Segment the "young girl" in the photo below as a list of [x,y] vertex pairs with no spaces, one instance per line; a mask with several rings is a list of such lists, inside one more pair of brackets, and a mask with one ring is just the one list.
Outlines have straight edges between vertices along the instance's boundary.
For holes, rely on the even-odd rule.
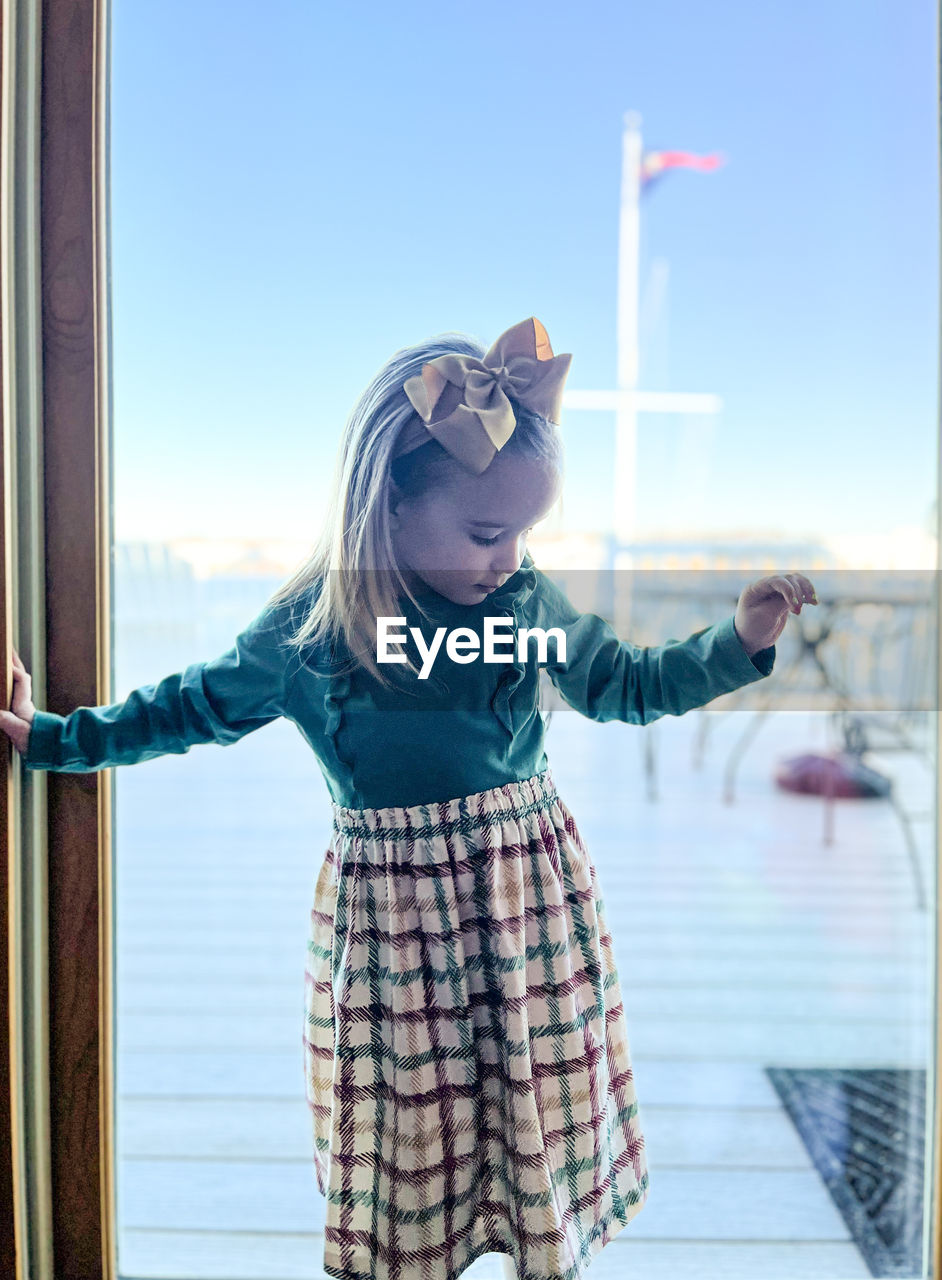
[[570,355],[554,356],[544,327],[533,317],[506,331],[489,350],[457,333],[397,352],[375,378],[351,414],[341,445],[333,510],[317,551],[221,656],[134,691],[121,703],[58,715],[33,708],[29,675],[14,654],[12,711],[0,711],[0,723],[30,768],[81,773],[187,751],[194,743],[230,743],[282,715],[294,721],[318,758],[332,798],[333,834],[316,883],[306,977],[304,1059],[317,1187],[327,1198],[324,1271],[340,1280],[453,1280],[482,1253],[512,1256],[521,1280],[579,1280],[595,1254],[640,1211],[649,1190],[620,986],[595,867],[547,766],[538,693],[542,666],[568,703],[592,719],[646,725],[664,715],[678,715],[769,674],[788,613],[815,599],[811,582],[799,572],[765,577],[744,588],[734,614],[680,642],[633,647],[594,614],[579,614],[526,553],[526,533],[550,512],[559,494],[561,459],[557,424]]

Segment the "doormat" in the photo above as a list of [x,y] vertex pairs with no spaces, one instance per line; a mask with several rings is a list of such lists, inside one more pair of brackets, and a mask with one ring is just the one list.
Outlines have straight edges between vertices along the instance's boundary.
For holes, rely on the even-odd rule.
[[874,1277],[922,1277],[925,1145],[926,1070],[906,1069],[790,1069],[768,1067],[767,1073]]

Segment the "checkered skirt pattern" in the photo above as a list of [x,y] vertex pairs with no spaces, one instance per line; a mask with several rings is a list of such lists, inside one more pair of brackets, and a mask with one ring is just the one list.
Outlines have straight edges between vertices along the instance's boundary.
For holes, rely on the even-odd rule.
[[316,883],[306,964],[304,1058],[317,1186],[326,1199],[324,1271],[338,1280],[455,1280],[481,1253],[510,1253],[520,1280],[579,1280],[595,1254],[641,1210],[648,1193],[648,1176],[623,1005],[595,867],[548,770],[531,778],[442,803],[374,809],[334,808],[333,834]]

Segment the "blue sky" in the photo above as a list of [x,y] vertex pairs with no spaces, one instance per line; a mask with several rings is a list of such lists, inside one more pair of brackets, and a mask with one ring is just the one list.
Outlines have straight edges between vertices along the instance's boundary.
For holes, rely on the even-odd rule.
[[[393,350],[445,329],[463,329],[487,341],[532,313],[545,323],[555,350],[572,352],[571,389],[614,385],[617,236],[622,118],[628,108],[641,112],[645,147],[724,153],[728,164],[714,174],[675,171],[645,197],[642,227],[642,386],[721,394],[725,409],[713,424],[654,414],[640,419],[638,461],[638,529],[667,532],[753,528],[794,537],[930,525],[937,484],[938,249],[937,18],[928,0],[671,3],[503,3],[339,6],[313,0],[114,0],[112,15],[112,224],[116,537],[317,536],[341,428],[360,391]],[[570,412],[563,423],[567,452],[566,520],[572,528],[603,528],[611,503],[612,415]]]

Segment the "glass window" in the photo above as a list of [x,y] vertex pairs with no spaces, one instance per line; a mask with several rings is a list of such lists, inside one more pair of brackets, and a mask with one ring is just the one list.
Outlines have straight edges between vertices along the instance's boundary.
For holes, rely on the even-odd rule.
[[[658,646],[735,618],[746,586],[794,571],[813,581],[820,600],[787,617],[771,671],[686,712],[644,724],[596,724],[546,688],[547,757],[590,853],[623,1006],[613,1026],[625,1029],[651,1190],[643,1209],[603,1250],[608,1267],[650,1280],[688,1274],[798,1280],[927,1275],[936,896],[934,707],[936,666],[938,265],[937,12],[929,3],[628,6],[610,1],[585,12],[536,5],[327,7],[298,1],[115,4],[112,24],[116,697],[221,654],[311,551],[327,511],[338,444],[350,409],[375,372],[399,348],[456,328],[489,342],[529,314],[544,322],[556,353],[574,353],[563,418],[565,496],[529,541],[535,559],[581,609],[603,615],[636,645]],[[297,725],[279,718],[224,749],[205,744],[117,772],[118,1266],[126,1277],[320,1275],[326,1203],[315,1182],[312,1123],[305,1095],[306,973],[312,905],[331,832],[330,793]],[[469,1278],[501,1274],[494,1252],[473,1261]]]

